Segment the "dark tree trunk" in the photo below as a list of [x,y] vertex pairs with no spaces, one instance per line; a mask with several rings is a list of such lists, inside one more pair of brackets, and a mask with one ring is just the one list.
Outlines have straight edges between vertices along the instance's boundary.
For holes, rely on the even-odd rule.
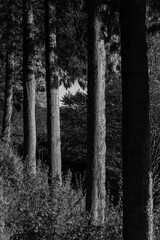
[[86,210],[90,213],[91,217],[91,224],[99,226],[103,225],[105,221],[106,195],[105,183],[106,179],[105,158],[106,160],[106,145],[105,141],[106,131],[105,106],[105,84],[106,62],[106,55],[104,43],[101,32],[102,22],[100,14],[100,8],[98,5],[99,0],[89,1],[88,10],[88,100],[87,104],[88,110],[88,155],[87,159],[88,163],[87,172],[87,187]]
[[31,7],[28,2],[28,1],[23,0],[23,107],[24,141],[24,159],[26,160],[29,173],[29,174],[34,175],[36,174],[36,131],[35,110],[35,93],[36,85],[34,69],[34,36],[33,32],[34,22],[33,12]]
[[144,240],[153,239],[153,215],[152,211],[153,206],[152,197],[152,178],[150,154],[150,135],[149,112],[149,88],[148,71],[146,39],[145,14],[145,0],[138,1],[130,0],[121,0],[121,41],[122,63],[122,83],[123,105],[123,121],[122,126],[123,134],[122,138],[123,144],[123,240]]
[[[49,176],[50,180],[53,179],[57,179],[60,184],[61,184],[62,179],[61,172],[61,149],[60,126],[60,122],[59,99],[59,83],[57,65],[57,61],[55,57],[52,57],[56,55],[55,54],[56,44],[56,38],[55,34],[51,33],[50,28],[50,8],[48,0],[45,0],[44,5],[45,3],[45,45],[46,51],[45,49],[46,67],[46,75],[47,97],[47,128],[48,148],[48,152]],[[56,5],[55,7],[55,13],[56,11]]]
[[5,85],[5,90],[4,107],[3,121],[2,132],[2,136],[3,140],[9,143],[11,139],[10,140],[11,134],[11,123],[12,111],[13,89],[13,83],[12,85],[14,67],[14,57],[13,53],[6,52],[6,68]]

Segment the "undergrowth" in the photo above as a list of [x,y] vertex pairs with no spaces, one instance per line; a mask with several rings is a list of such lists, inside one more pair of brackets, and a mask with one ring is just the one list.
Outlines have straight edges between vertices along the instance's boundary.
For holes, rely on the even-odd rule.
[[[63,177],[63,184],[61,188],[54,182],[51,187],[48,184],[48,175],[47,168],[39,163],[37,169],[37,175],[33,178],[28,177],[24,170],[21,158],[18,157],[15,150],[10,147],[10,146],[0,142],[0,240],[122,240],[122,189],[121,189],[119,201],[116,205],[112,199],[109,191],[106,199],[107,203],[106,216],[106,221],[103,228],[92,226],[89,224],[90,220],[85,210],[85,194],[83,186],[84,184],[80,183],[77,188],[72,188],[72,178],[71,173],[69,173]],[[154,222],[155,240],[159,240],[160,232],[160,211],[159,202],[155,200],[154,215]],[[156,188],[160,185],[155,185]]]
[[116,206],[114,206],[109,196],[107,198],[106,223],[103,228],[94,227],[89,225],[89,217],[86,213],[85,208],[85,191],[80,187],[76,189],[72,187],[71,174],[69,173],[63,177],[63,184],[61,188],[54,182],[51,187],[48,184],[48,178],[47,169],[40,164],[38,164],[36,177],[30,179],[24,172],[22,162],[15,152],[10,146],[0,143],[0,239],[5,240],[88,240],[94,239],[101,240],[122,239],[122,215],[121,202]]
[[[51,187],[48,184],[48,175],[47,168],[39,163],[37,169],[37,175],[33,178],[29,178],[27,174],[25,173],[21,158],[18,157],[15,150],[8,145],[0,142],[0,240],[122,240],[122,189],[121,189],[119,201],[116,205],[112,199],[109,191],[106,199],[107,203],[106,216],[106,221],[104,227],[102,228],[89,225],[90,220],[85,210],[85,192],[83,187],[84,183],[79,183],[78,188],[72,187],[72,178],[71,173],[69,173],[63,177],[63,184],[61,188],[54,182]],[[160,232],[160,212],[159,201],[157,200],[154,207],[154,222],[155,240],[159,240]],[[154,184],[154,192],[159,192],[158,185]],[[152,158],[156,155],[152,152]],[[154,160],[154,168],[156,166]]]

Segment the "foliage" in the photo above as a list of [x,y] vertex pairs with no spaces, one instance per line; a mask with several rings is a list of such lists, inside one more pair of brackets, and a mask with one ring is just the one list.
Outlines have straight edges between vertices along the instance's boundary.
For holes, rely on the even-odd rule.
[[75,163],[84,164],[86,163],[87,149],[87,110],[86,106],[87,96],[85,93],[78,92],[74,95],[70,93],[69,93],[63,97],[61,111],[61,127],[62,149],[62,158],[65,162],[72,163],[77,162]]
[[23,167],[21,161],[21,160],[18,156],[15,149],[11,148],[9,144],[3,143],[5,142],[0,141],[0,176],[3,177],[4,180],[9,182],[14,185],[19,183],[17,181],[21,180],[23,173]]
[[119,186],[120,178],[122,174],[122,160],[121,147],[122,123],[122,104],[121,97],[122,99],[121,92],[121,79],[114,74],[111,79],[107,84],[106,89],[106,144],[107,148],[106,159],[107,181],[109,182],[111,190],[114,196],[118,195],[117,194],[117,191],[119,191]]
[[[0,157],[2,166],[6,166],[6,171],[3,171],[4,167],[1,170],[0,193],[0,225],[2,232],[2,239],[19,240],[50,240],[54,239],[58,240],[69,239],[78,239],[82,240],[89,239],[112,239],[121,239],[122,227],[121,203],[120,201],[116,208],[109,199],[111,197],[107,197],[108,205],[106,212],[107,219],[104,228],[97,228],[89,225],[89,216],[86,215],[85,210],[85,194],[81,188],[73,189],[71,181],[71,173],[69,173],[63,177],[63,186],[61,187],[57,186],[56,182],[51,186],[48,185],[48,176],[46,167],[39,164],[38,167],[37,175],[34,179],[28,178],[27,174],[21,175],[23,169],[20,160],[15,153],[7,155],[7,150],[13,151],[12,149],[2,144],[1,153]],[[16,167],[10,171],[10,179],[6,174],[12,166],[14,161]],[[19,174],[15,175],[17,170]],[[16,178],[16,182],[12,180]],[[7,164],[5,163],[8,158]]]
[[75,78],[79,79],[79,80],[85,76],[86,78],[86,74],[87,68],[86,70],[87,60],[87,20],[86,15],[84,11],[84,7],[85,1],[83,0],[77,0],[73,1],[69,0],[60,0],[57,4],[57,17],[58,25],[57,38],[59,63],[62,69],[67,71],[73,82]]

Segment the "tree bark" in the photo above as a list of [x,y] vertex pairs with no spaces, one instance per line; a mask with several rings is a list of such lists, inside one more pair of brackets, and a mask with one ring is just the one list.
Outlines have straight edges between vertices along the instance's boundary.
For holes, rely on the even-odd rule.
[[2,137],[4,141],[8,143],[12,140],[10,138],[11,136],[11,122],[12,112],[13,90],[13,83],[12,85],[14,67],[14,57],[13,53],[6,52],[6,68],[5,85],[5,92],[4,109],[3,120],[2,133]]
[[150,152],[150,134],[149,111],[149,86],[148,71],[146,39],[145,14],[145,0],[138,1],[130,0],[131,1],[121,0],[121,42],[122,64],[122,93],[123,97],[122,106],[123,110],[122,121],[122,127],[123,135],[122,133],[123,163],[123,240],[149,240],[153,239],[153,210],[152,187],[152,178]]
[[[59,180],[57,181],[61,184],[62,180],[61,169],[61,149],[60,126],[60,122],[59,99],[59,84],[57,64],[57,56],[55,56],[56,42],[56,34],[51,33],[50,28],[50,10],[49,1],[45,0],[44,5],[45,3],[45,45],[46,51],[45,49],[46,69],[46,76],[47,98],[47,127],[48,149],[48,157],[49,171],[49,175],[50,183],[53,179]],[[56,4],[55,6],[55,13],[56,11]]]
[[23,125],[24,131],[24,158],[26,161],[29,174],[34,175],[36,174],[36,130],[35,109],[35,94],[36,84],[34,68],[34,35],[33,31],[34,25],[34,20],[33,11],[28,1],[23,0],[23,121],[24,127]]
[[98,226],[104,225],[105,221],[106,195],[105,183],[106,179],[106,170],[105,166],[106,154],[106,144],[105,140],[106,134],[105,101],[105,84],[106,62],[106,55],[104,42],[101,31],[102,23],[100,12],[100,8],[98,5],[98,0],[89,1],[88,10],[88,99],[87,103],[88,111],[88,136],[87,171],[87,189],[86,206],[86,210],[90,213],[91,217],[91,224]]

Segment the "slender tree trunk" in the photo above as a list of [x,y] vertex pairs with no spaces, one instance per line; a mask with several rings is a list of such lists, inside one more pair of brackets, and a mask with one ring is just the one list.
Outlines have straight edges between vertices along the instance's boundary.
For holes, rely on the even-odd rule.
[[23,99],[23,120],[24,127],[24,157],[27,162],[27,166],[29,173],[29,174],[34,175],[36,174],[36,131],[35,110],[35,95],[36,83],[34,69],[34,48],[33,44],[34,38],[33,30],[34,24],[34,18],[32,9],[27,1],[23,0]]
[[59,83],[57,66],[57,62],[54,51],[55,51],[56,47],[56,39],[55,34],[51,34],[50,29],[50,13],[49,9],[50,9],[48,0],[45,0],[44,5],[45,3],[45,45],[46,49],[45,53],[46,61],[46,75],[47,97],[47,124],[48,146],[48,157],[50,180],[53,179],[57,179],[60,184],[61,184],[62,179],[61,172],[61,149],[60,126],[60,122],[59,99]]
[[11,122],[12,112],[13,90],[13,86],[12,82],[14,67],[14,57],[13,53],[6,52],[6,68],[5,85],[5,91],[4,108],[3,122],[2,133],[2,137],[5,141],[9,143],[11,139],[10,140],[11,134]]
[[88,155],[87,162],[88,160],[87,175],[87,190],[86,207],[87,211],[91,214],[91,224],[96,225],[103,225],[105,221],[106,195],[105,183],[106,179],[106,171],[105,167],[106,153],[106,145],[105,141],[106,133],[105,103],[105,83],[106,61],[106,56],[104,43],[101,32],[102,22],[100,14],[100,10],[98,4],[98,0],[89,1],[88,24],[88,103],[87,101],[88,109]]
[[5,224],[5,219],[4,219],[5,217],[4,210],[3,206],[5,202],[3,201],[5,201],[4,198],[4,186],[3,179],[4,178],[0,177],[0,211],[2,214],[0,217],[0,239],[5,239],[3,238],[5,233],[4,234]]
[[145,0],[138,1],[130,0],[121,0],[121,42],[122,64],[122,72],[123,116],[122,130],[123,130],[122,142],[123,152],[123,240],[149,240],[153,239],[153,214],[152,185],[151,158],[150,160],[150,135],[149,112],[149,93],[148,66],[146,52],[147,54],[145,26]]

